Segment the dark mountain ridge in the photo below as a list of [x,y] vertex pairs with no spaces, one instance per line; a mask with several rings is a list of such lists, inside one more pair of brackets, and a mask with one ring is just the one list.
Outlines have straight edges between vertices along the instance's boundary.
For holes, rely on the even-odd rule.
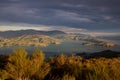
[[86,58],[102,58],[100,57],[109,58],[113,58],[120,57],[120,52],[110,50],[106,50],[104,51],[91,53],[87,54],[89,53],[77,53],[76,56],[80,56]]
[[43,35],[53,36],[59,34],[67,34],[65,32],[56,30],[50,31],[43,31],[28,29],[30,30],[23,30],[9,31],[0,31],[0,37],[11,38],[17,37],[25,35],[32,35],[36,34]]

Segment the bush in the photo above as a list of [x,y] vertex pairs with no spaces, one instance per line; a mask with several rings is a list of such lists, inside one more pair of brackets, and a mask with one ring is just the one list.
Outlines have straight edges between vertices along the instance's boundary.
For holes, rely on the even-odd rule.
[[13,54],[9,55],[9,57],[4,58],[0,58],[3,59],[2,62],[6,61],[5,62],[4,66],[2,63],[2,67],[0,69],[0,80],[119,80],[120,72],[120,58],[110,58],[112,59],[106,58],[102,58],[94,59],[96,58],[90,59],[86,59],[76,56],[69,56],[69,57],[63,54],[59,55],[60,56],[50,58],[50,60],[46,61],[45,60],[45,56],[43,52],[37,49],[34,52],[31,56],[28,55],[25,49],[18,49],[14,51]]

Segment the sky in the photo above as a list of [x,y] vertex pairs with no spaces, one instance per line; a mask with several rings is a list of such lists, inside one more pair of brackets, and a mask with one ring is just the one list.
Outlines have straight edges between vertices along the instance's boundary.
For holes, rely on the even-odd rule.
[[120,33],[120,0],[0,0],[0,31],[11,30],[29,29],[44,30],[60,30],[68,32],[89,32],[87,33],[92,32],[95,34],[110,34]]

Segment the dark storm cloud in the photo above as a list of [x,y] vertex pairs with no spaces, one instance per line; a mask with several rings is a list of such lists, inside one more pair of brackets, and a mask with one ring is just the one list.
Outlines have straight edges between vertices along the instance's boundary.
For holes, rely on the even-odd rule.
[[0,22],[6,22],[19,23],[38,24],[43,25],[64,26],[73,27],[89,29],[93,30],[94,29],[98,30],[101,29],[113,29],[113,25],[114,27],[114,29],[120,29],[119,27],[120,15],[120,1],[118,0],[0,0]]

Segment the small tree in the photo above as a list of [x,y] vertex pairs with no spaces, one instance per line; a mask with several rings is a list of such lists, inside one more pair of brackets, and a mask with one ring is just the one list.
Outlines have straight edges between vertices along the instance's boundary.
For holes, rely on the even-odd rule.
[[29,69],[30,73],[29,71],[30,75],[34,75],[36,72],[36,70],[37,72],[43,63],[44,61],[44,56],[43,52],[37,49],[36,49],[32,55],[29,63]]
[[30,74],[33,80],[34,79],[37,80],[35,79],[40,80],[44,79],[44,78],[48,73],[50,69],[50,67],[49,63],[44,62],[45,56],[43,52],[37,49],[36,49],[31,57],[30,65],[31,65],[29,69],[30,72],[28,72],[32,74]]
[[17,49],[17,51],[16,49],[10,57],[9,56],[9,61],[7,65],[6,66],[6,70],[8,73],[10,77],[11,78],[15,80],[28,80],[28,76],[26,76],[27,68],[28,64],[27,51],[26,53],[25,49]]

